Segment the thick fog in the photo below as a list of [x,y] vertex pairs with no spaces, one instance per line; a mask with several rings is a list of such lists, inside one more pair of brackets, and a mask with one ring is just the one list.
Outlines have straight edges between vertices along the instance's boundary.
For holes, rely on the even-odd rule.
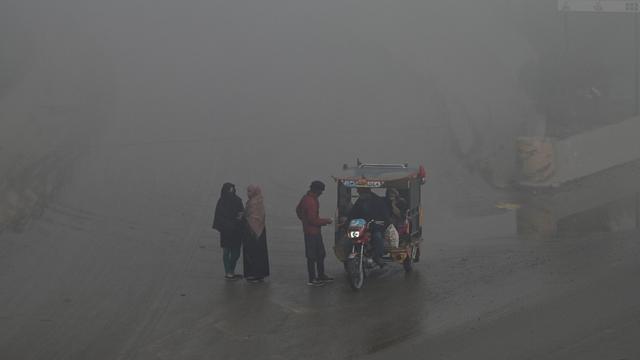
[[[600,138],[589,131],[622,123],[637,114],[633,14],[560,13],[555,0],[324,0],[182,0],[2,0],[0,8],[0,284],[16,292],[0,296],[0,324],[0,354],[29,359],[58,358],[197,358],[248,340],[245,352],[264,351],[265,358],[282,359],[284,354],[317,355],[324,349],[298,330],[319,323],[319,339],[339,336],[333,358],[351,358],[452,329],[486,315],[505,314],[510,303],[542,297],[639,252],[624,241],[609,243],[572,238],[558,246],[552,236],[526,243],[517,233],[522,222],[537,226],[553,217],[553,229],[602,230],[598,219],[607,218],[606,230],[638,226],[636,165],[580,182],[576,193],[569,187],[552,194],[521,191],[517,138],[552,140],[568,157],[555,163],[555,173],[572,180],[586,168],[599,171],[624,162],[615,159],[616,153],[640,154],[621,140],[617,146],[597,148],[615,140],[613,134]],[[332,176],[357,160],[374,163],[406,163],[427,168],[427,182],[423,187],[425,259],[419,276],[386,285],[407,296],[405,305],[417,315],[414,319],[398,309],[387,312],[385,322],[367,317],[355,297],[338,287],[319,299],[290,286],[304,270],[300,225],[293,209],[313,179],[325,181],[328,189],[320,199],[322,216],[334,217],[336,192]],[[233,307],[254,301],[252,293],[208,289],[218,277],[218,235],[209,227],[222,183],[235,183],[243,200],[249,183],[263,186],[274,276],[270,287],[256,295],[270,302],[249,312]],[[341,323],[364,319],[363,327],[385,339],[362,333],[353,342]],[[597,144],[591,168],[580,162],[578,144]],[[387,302],[389,293],[374,286],[365,305],[371,308]],[[328,254],[334,241],[328,229],[324,237]],[[331,272],[343,269],[329,253]],[[46,341],[32,348],[28,343],[42,334]],[[242,331],[256,326],[260,335],[247,335]],[[257,325],[260,321],[284,324],[272,327]],[[624,299],[630,303],[639,296],[635,292]],[[538,204],[528,213],[526,202]]]
[[[223,178],[244,185],[254,182],[263,184],[273,201],[287,196],[294,200],[312,178],[326,180],[345,163],[353,163],[357,157],[370,162],[406,162],[425,165],[434,176],[429,204],[442,208],[448,199],[439,199],[436,185],[450,183],[461,155],[470,169],[482,168],[502,184],[508,182],[514,159],[513,136],[537,132],[537,114],[520,81],[521,67],[537,58],[523,25],[537,14],[527,13],[524,4],[495,1],[420,2],[408,1],[391,6],[383,2],[337,1],[321,2],[278,1],[256,2],[154,1],[76,2],[17,1],[4,4],[6,50],[2,50],[12,76],[3,87],[3,136],[16,139],[15,133],[23,133],[17,153],[61,140],[56,133],[77,134],[68,143],[81,143],[94,151],[121,151],[123,146],[154,147],[153,143],[176,142],[176,146],[207,142],[211,151],[186,159],[163,157],[166,172],[185,161],[213,167],[222,177],[211,180],[210,186],[218,187]],[[216,152],[224,152],[224,160],[215,160]],[[35,131],[23,130],[30,122]],[[74,114],[54,115],[68,110]]]

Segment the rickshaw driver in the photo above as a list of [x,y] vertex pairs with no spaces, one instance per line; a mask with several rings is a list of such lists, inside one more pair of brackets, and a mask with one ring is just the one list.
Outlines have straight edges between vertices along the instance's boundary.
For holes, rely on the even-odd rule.
[[372,192],[370,188],[356,188],[359,195],[357,200],[349,212],[348,221],[359,218],[364,219],[368,222],[374,220],[375,222],[370,225],[371,233],[371,244],[373,248],[373,261],[382,268],[385,264],[382,258],[384,251],[384,232],[391,219],[389,208],[385,199]]

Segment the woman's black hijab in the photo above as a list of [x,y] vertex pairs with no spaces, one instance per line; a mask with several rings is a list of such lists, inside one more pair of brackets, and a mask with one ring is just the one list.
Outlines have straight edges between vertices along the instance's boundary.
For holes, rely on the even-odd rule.
[[231,183],[227,182],[228,183],[224,183],[221,190],[220,198],[223,198],[228,197],[231,195],[235,195],[236,193],[235,185]]
[[217,203],[213,224],[213,228],[221,232],[232,231],[236,229],[240,221],[238,218],[240,213],[244,211],[243,203],[240,197],[236,194],[235,185],[231,183],[225,183],[222,187],[220,197]]

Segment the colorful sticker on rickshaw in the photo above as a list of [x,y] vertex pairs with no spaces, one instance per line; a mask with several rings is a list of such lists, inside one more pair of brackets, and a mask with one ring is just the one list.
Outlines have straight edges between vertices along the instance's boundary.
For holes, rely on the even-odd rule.
[[348,180],[344,179],[346,180],[342,180],[342,182],[345,187],[352,188],[362,187],[371,188],[378,188],[383,187],[384,183],[383,181],[375,180],[368,180],[364,179],[354,180]]

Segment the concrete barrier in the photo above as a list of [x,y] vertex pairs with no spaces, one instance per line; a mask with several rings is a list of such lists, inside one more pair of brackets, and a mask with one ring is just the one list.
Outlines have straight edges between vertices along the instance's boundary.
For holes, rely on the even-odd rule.
[[516,140],[520,177],[522,180],[533,183],[538,183],[543,182],[551,178],[555,171],[554,158],[554,146],[551,139],[540,137],[521,137]]
[[600,128],[560,140],[525,138],[518,139],[517,144],[520,156],[524,159],[520,172],[520,184],[526,186],[540,187],[551,186],[559,186],[567,182],[585,177],[619,165],[628,163],[640,158],[640,117],[633,117],[621,123]]

